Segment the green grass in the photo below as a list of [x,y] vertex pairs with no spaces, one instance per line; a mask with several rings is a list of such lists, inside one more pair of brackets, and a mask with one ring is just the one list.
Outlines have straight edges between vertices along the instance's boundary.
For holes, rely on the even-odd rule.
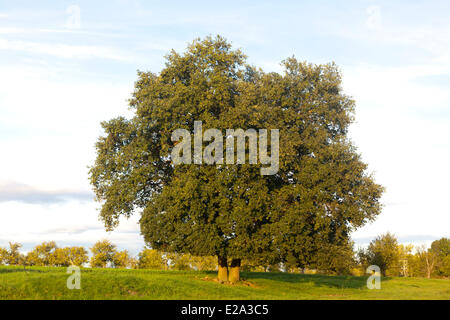
[[382,278],[380,290],[369,290],[366,286],[366,277],[309,275],[276,273],[242,273],[243,283],[235,285],[226,285],[210,280],[215,277],[215,272],[128,270],[100,269],[81,269],[81,290],[69,290],[66,286],[68,275],[65,268],[39,267],[27,267],[25,271],[22,267],[8,267],[2,266],[0,270],[0,299],[450,299],[450,280],[440,279],[400,278]]

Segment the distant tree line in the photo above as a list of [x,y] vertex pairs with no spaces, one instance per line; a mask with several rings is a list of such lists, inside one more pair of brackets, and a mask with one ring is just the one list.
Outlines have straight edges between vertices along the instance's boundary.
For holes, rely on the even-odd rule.
[[[339,248],[322,257],[316,263],[305,268],[300,268],[293,265],[276,263],[270,264],[255,260],[243,260],[241,265],[242,271],[267,272],[312,273],[364,275],[368,266],[373,265],[379,266],[384,276],[432,277],[450,277],[450,239],[442,238],[433,242],[429,248],[425,246],[401,245],[393,234],[387,233],[373,240],[367,248],[361,249],[354,252],[352,244],[345,248]],[[13,242],[9,242],[9,248],[0,248],[0,265],[41,266],[68,266],[72,265],[83,266],[88,264],[94,268],[118,268],[164,270],[189,270],[210,271],[217,270],[217,259],[213,256],[195,256],[188,254],[169,253],[145,247],[136,257],[132,257],[127,250],[119,251],[116,246],[108,240],[101,240],[96,242],[90,250],[92,255],[89,260],[88,251],[83,247],[76,246],[59,248],[54,241],[44,242],[25,254],[19,252],[21,244]]]
[[19,249],[23,246],[19,243],[11,242],[9,244],[9,248],[0,248],[0,265],[4,264],[9,265],[36,266],[65,266],[76,265],[80,266],[88,262],[88,253],[85,248],[76,246],[59,248],[54,241],[48,241],[36,246],[35,248],[26,254],[20,253]]
[[380,267],[381,271],[384,276],[399,276],[422,277],[450,277],[450,238],[443,238],[433,241],[429,249],[424,245],[415,247],[412,245],[405,245],[399,244],[397,238],[389,232],[373,240],[366,249],[360,249],[357,253],[357,261],[360,268],[364,270],[370,265],[376,265]]
[[18,250],[23,246],[20,243],[10,242],[8,248],[4,248],[0,247],[0,265],[17,265],[25,267],[30,266],[53,266],[60,267],[74,265],[79,266],[83,266],[89,263],[89,266],[95,268],[121,268],[163,270],[217,270],[217,258],[207,256],[205,257],[193,256],[189,254],[165,253],[149,248],[145,248],[138,254],[137,258],[131,256],[127,250],[119,251],[116,245],[108,240],[101,240],[96,242],[90,250],[92,254],[90,260],[87,250],[83,247],[58,247],[54,241],[44,242],[36,246],[25,255]]

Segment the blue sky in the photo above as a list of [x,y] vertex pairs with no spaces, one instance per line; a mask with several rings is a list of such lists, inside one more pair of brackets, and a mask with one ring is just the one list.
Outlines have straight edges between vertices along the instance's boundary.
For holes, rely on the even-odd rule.
[[232,1],[216,3],[209,1],[121,1],[0,1],[0,143],[3,151],[0,161],[0,247],[11,240],[23,242],[25,251],[42,241],[55,240],[61,245],[72,244],[91,245],[98,239],[107,238],[136,254],[143,246],[136,217],[122,223],[116,231],[106,234],[97,217],[98,204],[94,202],[87,178],[87,168],[95,159],[94,142],[101,133],[99,122],[120,115],[129,115],[126,101],[130,96],[138,69],[158,72],[164,65],[164,56],[171,48],[181,52],[193,38],[221,34],[246,53],[249,62],[268,71],[281,71],[280,61],[290,56],[315,63],[336,62],[343,72],[343,88],[357,103],[356,122],[352,125],[350,135],[378,182],[386,187],[383,212],[375,222],[355,232],[353,237],[358,244],[366,243],[378,234],[388,231],[394,232],[405,243],[428,243],[443,236],[449,236],[450,212],[446,203],[450,173],[448,169],[450,114],[450,5],[448,1]]

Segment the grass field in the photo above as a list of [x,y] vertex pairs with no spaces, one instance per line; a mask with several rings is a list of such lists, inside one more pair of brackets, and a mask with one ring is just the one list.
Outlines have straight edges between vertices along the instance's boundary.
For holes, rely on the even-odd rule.
[[369,290],[366,286],[367,277],[310,275],[275,273],[242,273],[243,283],[235,285],[224,285],[213,280],[216,274],[214,272],[129,270],[106,269],[81,269],[81,290],[69,290],[66,286],[68,275],[65,268],[39,267],[29,267],[25,270],[21,267],[8,267],[2,266],[0,270],[0,299],[450,299],[450,280],[440,279],[400,278],[382,278],[380,290]]

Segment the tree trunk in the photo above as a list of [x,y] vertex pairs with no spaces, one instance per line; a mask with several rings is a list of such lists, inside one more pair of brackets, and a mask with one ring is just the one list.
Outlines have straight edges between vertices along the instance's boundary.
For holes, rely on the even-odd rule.
[[227,282],[228,280],[228,268],[227,259],[228,258],[219,256],[218,259],[218,280],[221,282]]
[[428,252],[426,255],[427,274],[427,278],[429,279],[431,278],[431,274],[433,270],[434,266],[434,263],[433,258],[435,257],[428,256]]
[[240,281],[240,273],[241,259],[232,259],[230,267],[229,281],[233,283]]

